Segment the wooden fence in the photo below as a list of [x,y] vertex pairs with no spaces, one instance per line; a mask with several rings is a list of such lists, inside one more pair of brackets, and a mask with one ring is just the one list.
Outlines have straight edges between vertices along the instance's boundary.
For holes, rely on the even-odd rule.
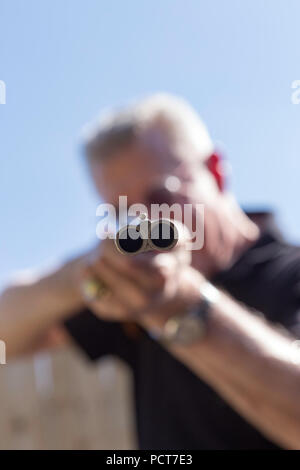
[[124,364],[109,358],[102,360],[97,366],[89,364],[73,347],[51,353],[42,353],[32,358],[0,366],[0,449],[132,449],[136,447],[132,414],[131,380],[129,372]]

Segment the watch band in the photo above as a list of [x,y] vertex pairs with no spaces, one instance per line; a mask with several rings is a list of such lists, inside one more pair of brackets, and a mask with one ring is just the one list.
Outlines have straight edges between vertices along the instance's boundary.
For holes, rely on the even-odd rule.
[[184,315],[180,315],[169,318],[162,329],[156,337],[161,342],[167,344],[171,344],[190,345],[204,337],[206,330],[206,326],[207,320],[211,306],[219,300],[220,293],[213,285],[208,282],[206,282],[199,288],[202,299],[199,305]]

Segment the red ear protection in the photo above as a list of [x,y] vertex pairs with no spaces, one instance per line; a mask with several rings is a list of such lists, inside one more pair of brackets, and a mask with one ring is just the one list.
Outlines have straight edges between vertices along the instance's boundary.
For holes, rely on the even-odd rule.
[[208,159],[206,163],[209,170],[211,172],[215,179],[217,183],[218,187],[221,192],[224,190],[225,186],[225,177],[224,170],[222,164],[222,157],[218,152],[214,152]]

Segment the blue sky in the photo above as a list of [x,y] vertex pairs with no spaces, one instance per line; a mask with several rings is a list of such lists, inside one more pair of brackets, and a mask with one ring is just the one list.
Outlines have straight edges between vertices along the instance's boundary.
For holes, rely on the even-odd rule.
[[0,279],[1,283],[13,270],[40,266],[57,259],[67,257],[89,245],[95,238],[95,212],[97,200],[90,186],[78,148],[78,134],[83,123],[96,115],[101,108],[125,102],[134,97],[161,90],[182,95],[193,103],[206,121],[216,142],[220,142],[233,167],[232,183],[240,203],[254,207],[272,207],[277,211],[282,225],[290,240],[300,240],[299,194],[300,146],[300,105],[291,105],[291,82],[300,78],[300,50],[299,32],[300,2],[296,0],[151,0],[25,0],[0,0],[0,79],[5,81],[7,88],[7,104],[0,106],[0,202],[1,208],[0,259]]

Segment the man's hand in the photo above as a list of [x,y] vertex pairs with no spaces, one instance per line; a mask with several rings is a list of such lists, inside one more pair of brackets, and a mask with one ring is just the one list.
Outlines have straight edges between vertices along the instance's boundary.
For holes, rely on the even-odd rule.
[[157,254],[149,252],[132,257],[124,256],[117,251],[112,240],[106,240],[92,253],[83,272],[83,278],[99,280],[106,285],[107,291],[98,299],[88,302],[89,307],[99,316],[108,320],[135,321],[149,327],[156,327],[163,324],[169,316],[185,312],[188,307],[195,304],[199,298],[199,284],[203,278],[189,266],[190,258],[185,251],[184,247],[181,243],[173,250],[167,253],[161,253]]

